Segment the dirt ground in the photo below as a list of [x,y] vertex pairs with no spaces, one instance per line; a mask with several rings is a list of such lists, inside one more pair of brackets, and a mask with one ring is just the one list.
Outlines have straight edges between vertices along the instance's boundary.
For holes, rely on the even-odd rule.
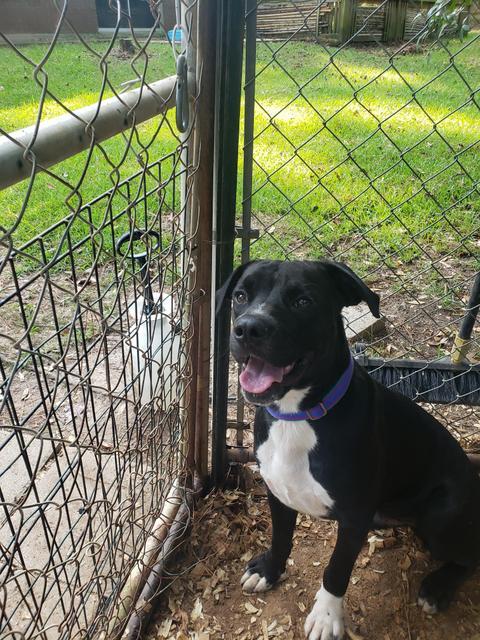
[[[272,637],[291,640],[304,638],[303,625],[320,583],[322,572],[332,551],[336,534],[336,524],[299,515],[292,554],[288,566],[287,579],[268,593],[249,595],[242,593],[239,582],[246,563],[254,555],[268,547],[270,528],[267,501],[261,484],[255,477],[254,486],[248,492],[234,491],[210,496],[195,515],[191,547],[179,566],[191,568],[179,578],[172,581],[171,588],[164,597],[149,632],[149,639],[202,640],[267,640]],[[407,527],[372,532],[355,566],[346,598],[347,638],[356,640],[480,640],[480,574],[466,583],[447,612],[430,617],[415,604],[421,577],[435,566]]]

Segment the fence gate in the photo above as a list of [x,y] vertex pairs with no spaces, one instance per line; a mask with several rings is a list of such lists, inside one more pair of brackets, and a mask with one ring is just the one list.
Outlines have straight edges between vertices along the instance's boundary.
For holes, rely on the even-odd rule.
[[[2,79],[0,121],[0,496],[0,634],[2,638],[137,638],[149,614],[151,596],[161,590],[164,565],[187,527],[194,489],[193,472],[206,473],[206,421],[209,389],[197,381],[208,378],[208,333],[198,327],[209,327],[211,181],[197,182],[212,173],[212,150],[207,141],[212,124],[202,116],[212,109],[208,79],[213,60],[206,44],[211,36],[212,12],[201,0],[178,1],[175,44],[167,42],[160,3],[150,33],[137,37],[123,2],[108,2],[113,32],[97,40],[77,34],[67,0],[58,3],[58,28],[48,44],[22,46],[1,32],[0,66],[10,71]],[[132,28],[121,43],[117,29],[126,25]],[[66,33],[74,42],[61,42]]]
[[[479,326],[474,324],[479,299],[480,197],[480,67],[480,4],[475,0],[466,4],[372,1],[250,0],[246,1],[243,135],[243,183],[239,188],[235,261],[259,258],[296,259],[329,258],[346,262],[381,295],[382,322],[374,324],[362,306],[345,316],[350,341],[358,357],[375,377],[420,401],[431,403],[429,408],[451,430],[468,451],[480,451],[480,419]],[[215,425],[227,446],[216,452],[220,479],[229,462],[252,459],[252,415],[236,390],[237,370],[230,364],[230,385],[217,386],[217,411],[224,407],[228,420]]]

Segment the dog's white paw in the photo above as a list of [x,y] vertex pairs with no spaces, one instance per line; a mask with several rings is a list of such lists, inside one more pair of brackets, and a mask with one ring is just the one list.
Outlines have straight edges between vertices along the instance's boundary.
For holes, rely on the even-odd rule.
[[341,640],[344,636],[344,631],[343,598],[332,595],[322,586],[315,596],[315,603],[305,622],[305,636],[310,640]]
[[265,577],[260,576],[260,574],[256,573],[251,573],[248,569],[243,575],[241,579],[241,584],[244,591],[250,593],[257,592],[263,592],[271,589],[273,585],[268,582]]
[[424,612],[430,615],[435,615],[438,611],[436,605],[433,605],[428,602],[426,598],[420,597],[419,597],[417,602]]

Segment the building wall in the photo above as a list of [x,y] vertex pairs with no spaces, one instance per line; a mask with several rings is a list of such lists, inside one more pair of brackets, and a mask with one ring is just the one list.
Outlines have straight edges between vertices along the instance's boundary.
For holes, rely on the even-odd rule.
[[[6,34],[46,34],[54,31],[58,22],[59,13],[52,0],[1,0],[0,19],[0,31]],[[69,0],[66,16],[80,33],[96,33],[98,29],[95,0]],[[62,29],[63,33],[72,33],[66,24]],[[58,3],[60,7],[63,3]]]

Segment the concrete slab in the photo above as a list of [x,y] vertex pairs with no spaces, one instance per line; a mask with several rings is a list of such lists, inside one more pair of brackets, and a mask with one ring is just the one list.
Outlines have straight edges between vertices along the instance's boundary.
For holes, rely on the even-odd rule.
[[354,307],[345,307],[342,312],[348,341],[354,342],[380,334],[385,330],[385,322],[383,318],[375,318],[371,313],[364,302]]
[[[22,434],[23,441],[12,429],[0,429],[0,455],[1,459],[0,476],[0,485],[6,502],[13,502],[21,496],[30,483],[30,472],[27,464],[27,460],[34,475],[36,470],[41,470],[53,453],[54,444],[50,441],[39,438],[31,433],[26,432]],[[0,524],[3,516],[0,512]]]
[[[154,519],[155,506],[152,498],[155,476],[150,466],[137,464],[136,451],[125,452],[113,451],[100,453],[71,446],[60,452],[56,460],[50,460],[36,476],[35,485],[38,501],[32,491],[22,493],[22,503],[11,511],[13,530],[5,522],[0,528],[0,544],[5,552],[14,554],[14,564],[3,581],[8,597],[3,614],[16,632],[31,637],[40,632],[43,639],[82,637],[101,605],[100,595],[108,597],[129,567],[149,524],[149,518]],[[21,557],[12,544],[15,537],[21,550]],[[9,495],[14,495],[13,485]]]

